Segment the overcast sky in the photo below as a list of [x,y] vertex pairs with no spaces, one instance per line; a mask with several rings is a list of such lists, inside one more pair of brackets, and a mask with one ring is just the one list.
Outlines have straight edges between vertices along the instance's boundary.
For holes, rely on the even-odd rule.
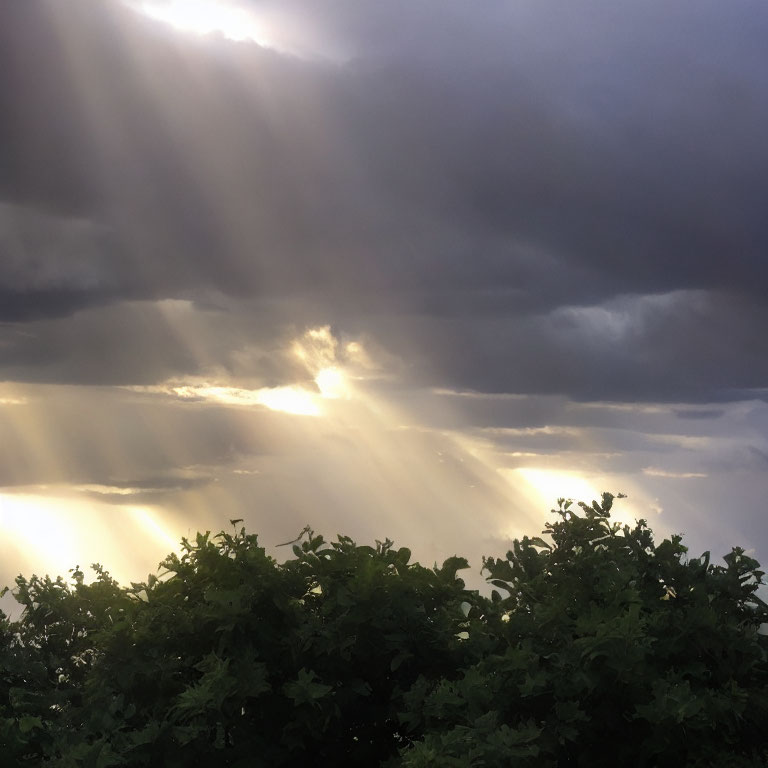
[[551,1],[543,0],[244,0],[210,3],[199,0],[24,0],[0,5],[0,527],[0,580],[100,560],[122,579],[142,579],[183,535],[243,518],[268,547],[292,538],[308,523],[328,535],[396,539],[428,564],[458,552],[479,568],[481,554],[502,555],[512,535],[538,534],[557,496],[589,497],[603,490],[628,493],[619,515],[646,518],[658,533],[684,532],[694,553],[741,545],[768,562],[768,342],[768,7],[760,0]]

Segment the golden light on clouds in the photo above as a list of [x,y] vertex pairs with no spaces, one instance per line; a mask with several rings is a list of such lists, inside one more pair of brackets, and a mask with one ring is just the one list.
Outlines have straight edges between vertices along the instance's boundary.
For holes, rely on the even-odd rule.
[[170,392],[182,399],[191,400],[201,400],[229,405],[252,406],[263,406],[275,411],[280,411],[295,415],[316,416],[320,413],[315,394],[298,386],[284,386],[251,390],[240,388],[221,386],[197,386],[188,384],[170,387]]
[[343,347],[343,354],[339,356],[341,346],[327,325],[309,329],[290,344],[289,351],[301,364],[306,372],[306,380],[312,377],[316,386],[315,390],[300,382],[271,387],[250,388],[229,386],[223,383],[213,383],[204,379],[170,380],[158,385],[140,386],[130,386],[125,388],[138,392],[169,395],[181,400],[206,402],[245,407],[262,406],[272,410],[294,415],[309,416],[327,415],[322,406],[324,400],[350,399],[353,395],[352,377],[344,364],[344,359],[356,368],[372,368],[372,363],[361,342],[350,342]]
[[149,17],[167,24],[180,31],[200,35],[216,33],[235,41],[252,41],[260,45],[268,45],[264,31],[252,12],[241,4],[219,0],[146,0],[145,2],[131,3],[132,7]]
[[4,381],[0,386],[0,407],[7,406],[20,406],[29,404],[28,398],[20,391],[20,387]]
[[270,409],[296,415],[316,416],[320,414],[320,410],[316,402],[316,397],[306,390],[296,387],[287,386],[257,390],[255,394],[258,403]]
[[[198,378],[187,380],[170,380],[158,385],[124,387],[129,390],[150,394],[169,395],[180,400],[206,402],[245,407],[262,406],[272,410],[294,415],[309,416],[327,415],[322,406],[323,400],[349,399],[353,396],[352,379],[344,364],[337,357],[340,345],[327,326],[308,329],[304,334],[292,342],[288,350],[304,367],[307,376],[302,381],[271,387],[235,387]],[[345,359],[358,368],[371,366],[370,359],[361,343],[353,342],[345,345]],[[302,383],[311,377],[317,388],[313,389]]]
[[[500,451],[498,438],[538,439],[579,436],[553,427],[466,431],[456,424],[450,397],[431,402],[427,417],[418,391],[376,385],[397,375],[398,365],[372,341],[339,337],[327,325],[308,329],[274,346],[253,344],[253,358],[274,357],[279,386],[264,386],[257,369],[240,366],[240,379],[223,366],[203,368],[207,375],[143,385],[81,390],[59,388],[55,408],[45,386],[0,391],[2,397],[25,400],[26,406],[1,410],[18,440],[14,490],[0,491],[0,563],[10,564],[14,572],[64,574],[73,566],[101,562],[123,583],[144,578],[190,531],[225,528],[227,518],[244,518],[248,526],[264,535],[265,545],[285,540],[309,521],[320,530],[348,533],[360,541],[383,536],[418,543],[420,558],[428,562],[459,552],[475,563],[538,525],[560,495],[590,501],[615,483],[579,474],[573,464],[545,464],[555,458],[532,451]],[[42,466],[50,486],[26,486],[25,465]],[[194,320],[194,306],[164,303],[167,314]],[[521,459],[542,462],[533,468],[515,468]],[[195,332],[185,338],[194,350]]]
[[336,364],[339,343],[332,333],[328,325],[308,329],[301,337],[294,340],[292,344],[292,352],[311,372],[316,374],[324,369],[332,367]]
[[693,472],[676,472],[655,467],[646,467],[642,469],[643,474],[650,476],[677,479],[699,479],[708,477],[707,473]]

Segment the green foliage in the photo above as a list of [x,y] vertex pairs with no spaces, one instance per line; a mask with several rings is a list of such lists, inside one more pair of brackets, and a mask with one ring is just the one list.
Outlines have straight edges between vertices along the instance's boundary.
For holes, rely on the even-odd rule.
[[183,541],[181,555],[171,554],[148,580],[123,589],[98,565],[91,585],[77,568],[69,580],[17,577],[14,593],[24,611],[17,622],[0,615],[0,752],[4,766],[47,765],[74,768],[121,766],[299,766],[380,765],[425,768],[432,766],[765,766],[768,752],[762,724],[768,714],[768,644],[757,628],[768,621],[768,608],[756,594],[763,575],[757,562],[736,547],[717,566],[708,554],[689,560],[679,535],[656,545],[644,520],[631,527],[611,521],[612,494],[604,494],[601,502],[576,506],[562,499],[541,536],[515,540],[506,557],[483,560],[493,591],[488,598],[467,589],[457,574],[468,562],[455,556],[433,570],[411,562],[411,552],[388,541],[361,547],[344,535],[329,543],[308,528],[291,545],[293,557],[279,564],[243,528]]

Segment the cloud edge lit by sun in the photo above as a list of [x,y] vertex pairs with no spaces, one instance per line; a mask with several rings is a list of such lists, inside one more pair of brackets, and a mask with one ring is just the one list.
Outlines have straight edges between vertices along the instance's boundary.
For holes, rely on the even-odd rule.
[[251,42],[263,47],[269,47],[270,43],[261,26],[250,8],[244,7],[242,3],[223,0],[216,2],[212,0],[140,0],[124,0],[124,5],[146,17],[164,24],[180,32],[202,36],[217,34],[233,42]]

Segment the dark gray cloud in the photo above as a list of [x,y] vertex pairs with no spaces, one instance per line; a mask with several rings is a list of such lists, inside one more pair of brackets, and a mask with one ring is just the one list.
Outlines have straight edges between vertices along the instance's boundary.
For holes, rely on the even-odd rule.
[[718,419],[723,416],[724,410],[720,408],[692,408],[694,409],[683,410],[679,409],[674,411],[675,415],[679,418],[688,419],[705,420]]
[[[301,326],[329,322],[346,333],[369,333],[410,363],[416,382],[496,392],[558,393],[581,399],[712,401],[735,399],[768,381],[760,331],[766,321],[768,231],[763,210],[768,194],[768,63],[764,44],[768,15],[758,3],[623,6],[593,1],[567,10],[549,3],[490,4],[481,15],[464,4],[252,3],[274,27],[274,40],[293,53],[174,33],[119,3],[30,1],[0,10],[0,243],[5,267],[0,282],[0,319],[7,321],[0,374],[7,379],[136,384],[219,366],[231,372],[245,342],[243,327],[283,340]],[[170,298],[222,303],[242,323],[201,356],[181,347],[159,312],[136,303]],[[293,372],[281,368],[263,375],[288,379]]]

